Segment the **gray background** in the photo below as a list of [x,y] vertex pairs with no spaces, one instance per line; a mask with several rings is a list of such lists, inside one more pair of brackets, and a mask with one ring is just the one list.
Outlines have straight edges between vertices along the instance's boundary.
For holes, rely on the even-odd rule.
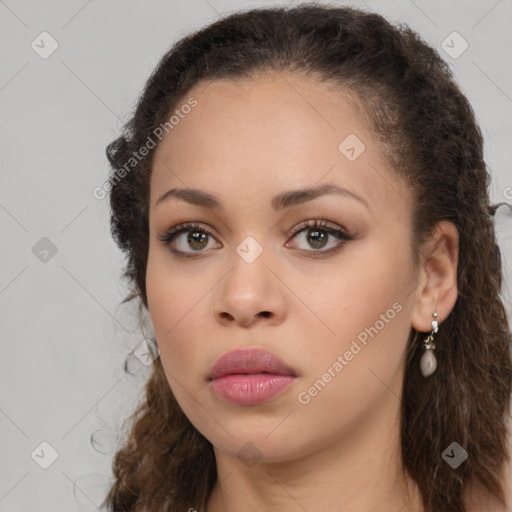
[[[106,493],[117,429],[139,397],[148,368],[131,358],[139,377],[126,376],[121,367],[126,355],[150,332],[146,324],[141,332],[132,306],[119,306],[128,289],[119,279],[123,258],[110,236],[107,201],[94,198],[92,191],[105,182],[109,170],[104,150],[127,120],[144,83],[161,56],[175,40],[227,13],[252,6],[283,5],[287,2],[265,2],[205,0],[134,2],[89,0],[36,2],[0,0],[0,227],[1,231],[0,310],[2,333],[2,356],[0,360],[0,511],[95,511]],[[404,22],[416,30],[446,58],[474,108],[486,140],[486,159],[493,174],[492,201],[512,200],[512,150],[510,145],[512,102],[512,68],[510,64],[512,4],[511,0],[465,1],[388,0],[384,2],[367,0],[365,5],[394,21]],[[512,216],[505,207],[498,211],[496,223],[505,266],[505,301],[510,316],[510,277],[512,273]],[[40,33],[46,31],[59,43],[56,51],[44,60],[31,46],[33,41],[42,48]],[[443,49],[443,40],[453,46],[452,53],[462,48],[458,39],[445,39],[456,30],[470,46],[456,59]],[[46,470],[39,465],[52,462],[52,450],[41,442],[47,442],[59,455]],[[94,431],[97,451],[91,446],[90,437]],[[58,252],[43,253],[51,244]]]

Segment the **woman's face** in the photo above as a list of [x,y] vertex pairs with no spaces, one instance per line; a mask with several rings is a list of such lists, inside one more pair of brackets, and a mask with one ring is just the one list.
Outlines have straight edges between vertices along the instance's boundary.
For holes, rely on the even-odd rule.
[[[181,109],[156,151],[151,181],[149,258],[146,277],[148,306],[167,379],[176,399],[191,422],[214,445],[216,452],[239,457],[247,455],[270,462],[286,461],[327,449],[371,425],[396,422],[403,372],[403,356],[410,331],[417,279],[411,253],[411,201],[408,189],[394,177],[352,103],[316,82],[287,75],[270,75],[237,83],[225,80],[195,87],[182,103],[196,106]],[[293,376],[237,375],[210,382],[212,368],[219,357],[232,350],[262,348],[278,356],[293,372]],[[200,205],[172,193],[158,202],[169,190],[195,189],[216,198],[218,207],[207,201]],[[158,236],[186,221],[201,225],[180,232],[166,245]],[[326,187],[323,194],[289,194],[295,190]],[[326,225],[308,227],[315,219]],[[258,390],[247,393],[250,381]]]

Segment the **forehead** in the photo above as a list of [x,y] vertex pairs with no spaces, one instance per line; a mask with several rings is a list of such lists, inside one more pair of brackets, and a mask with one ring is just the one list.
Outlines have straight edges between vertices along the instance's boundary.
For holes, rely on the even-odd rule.
[[[176,147],[188,143],[209,149],[210,146],[218,147],[217,156],[231,140],[238,142],[243,141],[243,149],[248,153],[257,149],[259,143],[275,141],[274,145],[283,144],[283,153],[289,144],[297,143],[296,153],[312,139],[322,137],[325,142],[320,149],[325,150],[327,146],[336,149],[347,129],[358,133],[359,137],[369,143],[369,134],[363,124],[364,120],[357,102],[349,90],[333,92],[333,86],[311,78],[304,78],[288,73],[280,74],[269,72],[256,77],[233,80],[221,79],[198,84],[175,106],[177,111],[193,97],[198,104],[179,120],[165,136],[157,151],[156,159],[175,153]],[[196,153],[192,152],[186,158],[193,158]],[[232,151],[239,149],[232,146]]]
[[403,200],[407,192],[390,169],[376,140],[366,127],[364,114],[354,95],[312,78],[305,78],[290,74],[267,73],[256,78],[237,80],[218,80],[197,84],[176,107],[177,111],[192,98],[197,102],[162,139],[154,155],[151,191],[152,205],[166,189],[175,186],[185,186],[206,189],[220,196],[236,189],[240,192],[244,190],[272,192],[316,185],[324,180],[357,190],[372,204],[396,202],[398,194]]

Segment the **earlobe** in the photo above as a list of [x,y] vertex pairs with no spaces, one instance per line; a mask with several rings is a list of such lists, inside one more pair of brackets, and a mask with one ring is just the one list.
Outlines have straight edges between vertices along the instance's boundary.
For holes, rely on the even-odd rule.
[[432,316],[434,312],[438,313],[437,321],[441,324],[452,310],[456,302],[458,293],[457,288],[458,245],[459,238],[457,228],[451,221],[441,221],[436,226],[431,237],[422,245],[416,295],[416,302],[412,314],[411,323],[413,328],[421,332],[427,332],[431,330]]

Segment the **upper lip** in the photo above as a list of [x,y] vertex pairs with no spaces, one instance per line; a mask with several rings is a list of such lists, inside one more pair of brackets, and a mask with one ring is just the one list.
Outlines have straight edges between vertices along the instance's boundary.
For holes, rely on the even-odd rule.
[[245,348],[230,351],[221,356],[214,365],[209,376],[210,380],[227,375],[234,374],[250,374],[265,373],[281,375],[297,376],[296,372],[282,361],[278,356],[264,349],[249,349]]

